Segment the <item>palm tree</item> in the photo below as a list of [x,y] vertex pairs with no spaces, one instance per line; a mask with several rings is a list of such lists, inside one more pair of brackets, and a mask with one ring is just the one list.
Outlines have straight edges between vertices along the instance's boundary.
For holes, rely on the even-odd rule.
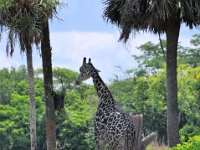
[[[14,51],[14,47],[16,42],[18,41],[20,45],[21,51],[26,52],[27,60],[28,76],[29,82],[29,86],[30,108],[30,129],[31,145],[31,149],[33,150],[37,149],[36,128],[36,121],[35,102],[34,79],[34,74],[32,62],[32,43],[36,44],[37,47],[41,40],[46,38],[40,38],[46,36],[42,36],[44,23],[48,22],[48,19],[51,18],[56,11],[56,6],[59,4],[58,1],[49,1],[31,0],[33,1],[25,0],[17,0],[15,1],[4,1],[0,3],[0,29],[6,28],[9,30],[7,46],[7,51],[11,56]],[[53,138],[47,133],[55,133],[55,122],[49,122],[48,120],[52,119],[52,117],[49,117],[47,112],[47,119],[46,117],[47,122],[46,126],[47,126],[46,132],[47,136],[47,145],[48,149],[56,149],[56,144],[48,146],[48,140]],[[50,97],[46,96],[46,103],[48,110],[53,112],[52,116],[54,117],[54,108],[48,106],[47,102]],[[52,143],[56,143],[56,139],[55,134],[53,134],[54,138],[53,139],[54,141],[50,140]],[[53,124],[54,128],[48,128],[49,124],[48,123]],[[49,67],[44,66],[45,69]],[[1,29],[1,34],[3,31]],[[42,58],[45,60],[46,58]],[[44,64],[47,65],[49,64]],[[46,90],[46,85],[45,88]],[[44,44],[44,40],[43,41]]]
[[[34,27],[32,26],[33,24],[31,23],[32,19],[30,13],[26,12],[26,14],[23,13],[27,10],[28,6],[24,7],[24,3],[21,3],[21,1],[17,2],[19,3],[15,3],[15,6],[11,5],[8,8],[4,9],[6,8],[1,9],[1,26],[4,26],[8,28],[9,32],[8,37],[7,48],[7,53],[9,53],[12,57],[12,55],[14,51],[15,41],[19,41],[21,51],[26,53],[27,64],[28,72],[29,93],[30,103],[29,101],[30,110],[29,108],[30,124],[30,132],[31,146],[31,150],[36,150],[37,148],[36,127],[36,117],[35,102],[35,98],[34,77],[34,73],[32,61],[32,45],[30,44],[35,43],[38,47],[39,41],[35,40],[40,38],[38,38],[39,33],[36,32]],[[16,18],[16,22],[12,21],[13,18]],[[17,15],[21,15],[21,17],[16,17]],[[18,10],[22,10],[21,12]]]
[[184,23],[191,29],[199,25],[200,23],[200,1],[198,0],[149,0],[104,0],[104,5],[106,6],[104,12],[104,18],[108,21],[114,24],[117,24],[121,30],[121,34],[119,39],[125,42],[129,39],[129,36],[132,31],[136,32],[143,31],[147,31],[152,32],[156,34],[166,33],[167,47],[167,51],[166,53],[167,57],[166,61],[167,65],[167,86],[166,90],[167,98],[167,120],[168,142],[168,146],[172,147],[179,143],[179,136],[178,117],[179,111],[178,107],[177,86],[177,47],[180,29],[182,23]]
[[55,150],[56,148],[56,130],[55,115],[55,111],[53,95],[53,82],[52,65],[51,60],[52,56],[50,43],[49,30],[49,26],[48,21],[46,21],[43,26],[42,32],[43,38],[42,36],[41,46],[42,56],[44,83],[45,90],[46,108],[46,127],[47,145],[47,149],[50,150]]

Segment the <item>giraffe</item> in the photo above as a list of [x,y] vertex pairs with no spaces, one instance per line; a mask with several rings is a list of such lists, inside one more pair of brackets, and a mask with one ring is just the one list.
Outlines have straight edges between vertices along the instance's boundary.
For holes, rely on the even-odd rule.
[[90,58],[88,63],[86,63],[86,59],[84,56],[82,65],[80,68],[80,72],[79,76],[76,81],[76,84],[79,85],[82,81],[86,80],[91,77],[93,80],[94,85],[99,99],[98,107],[96,113],[94,125],[94,133],[96,145],[96,150],[104,150],[107,146],[109,150],[133,150],[134,148],[135,132],[134,124],[130,118],[128,114],[124,113],[120,107],[118,106],[113,97],[111,93],[99,75],[99,71],[95,68],[91,62]]

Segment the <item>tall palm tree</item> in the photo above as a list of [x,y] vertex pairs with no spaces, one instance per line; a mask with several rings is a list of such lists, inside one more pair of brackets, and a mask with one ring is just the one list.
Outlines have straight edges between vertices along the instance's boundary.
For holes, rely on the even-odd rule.
[[177,47],[180,29],[182,23],[184,23],[191,29],[199,25],[200,23],[200,0],[138,0],[104,0],[104,5],[106,6],[104,12],[104,16],[106,20],[114,24],[117,24],[121,30],[121,34],[119,39],[125,42],[129,39],[130,32],[148,31],[157,34],[166,33],[167,47],[167,57],[166,61],[167,65],[167,86],[166,90],[167,98],[167,121],[168,141],[168,145],[171,147],[175,146],[179,141],[178,113],[179,113],[178,105],[177,90]]
[[[30,129],[31,145],[31,149],[33,150],[37,149],[36,128],[36,120],[35,103],[34,80],[34,74],[32,60],[32,46],[33,42],[37,47],[40,42],[42,38],[46,36],[42,36],[43,32],[43,27],[44,23],[48,22],[48,19],[51,18],[56,11],[56,7],[60,2],[55,0],[48,1],[32,0],[17,0],[15,1],[2,1],[0,4],[0,28],[2,29],[6,27],[9,30],[7,47],[7,51],[11,56],[14,51],[14,47],[16,42],[18,41],[20,45],[21,51],[26,52],[27,60],[28,76],[29,82],[29,86],[30,108]],[[47,137],[47,141],[53,138],[47,133],[51,133],[55,132],[55,122],[48,122],[52,117],[47,116],[47,129],[46,131]],[[56,149],[56,144],[48,146],[48,141],[46,146],[50,149]],[[46,103],[48,110],[51,110],[54,114],[54,108],[48,106],[48,103]],[[54,141],[51,141],[51,143],[56,143],[56,136],[54,133]],[[49,124],[48,123],[52,123],[54,128],[48,128]],[[46,96],[47,102],[50,97]],[[47,57],[42,59],[48,59]],[[56,116],[52,114],[53,117]],[[46,90],[46,85],[45,88]]]
[[[1,26],[5,26],[9,30],[8,37],[7,48],[7,53],[9,53],[12,57],[12,55],[14,51],[14,46],[17,41],[19,41],[21,51],[26,53],[27,64],[28,72],[29,93],[30,102],[29,103],[30,128],[31,149],[32,150],[36,150],[37,148],[36,127],[36,117],[35,102],[35,98],[34,77],[34,73],[32,59],[32,45],[30,44],[34,43],[38,46],[39,42],[38,37],[39,33],[36,32],[34,26],[32,23],[32,17],[30,13],[26,12],[26,11],[30,6],[29,7],[26,3],[26,7],[23,6],[25,6],[24,2],[20,1],[15,3],[13,4],[15,5],[10,5],[9,7],[1,9]],[[17,20],[13,21],[14,17]],[[19,17],[17,16],[22,15]]]
[[47,145],[47,149],[50,150],[56,150],[56,128],[55,115],[55,111],[53,95],[53,83],[52,64],[52,60],[51,62],[52,55],[51,51],[52,51],[50,44],[49,30],[49,26],[48,21],[46,21],[43,26],[42,32],[43,38],[42,36],[41,47],[42,56],[44,83],[45,88],[46,110],[46,127]]

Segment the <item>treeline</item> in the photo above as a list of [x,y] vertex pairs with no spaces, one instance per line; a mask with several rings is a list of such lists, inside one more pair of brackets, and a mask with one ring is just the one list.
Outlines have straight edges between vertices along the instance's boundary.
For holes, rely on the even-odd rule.
[[[64,104],[64,109],[56,111],[56,119],[57,129],[56,129],[59,149],[75,149],[73,150],[93,149],[94,147],[92,127],[92,120],[95,110],[95,105],[97,105],[97,99],[95,94],[94,96],[94,90],[91,85],[84,85],[80,87],[75,87],[74,84],[77,74],[76,72],[67,69],[61,68],[53,68],[54,80],[54,90],[57,95],[62,95],[64,90],[65,95]],[[0,70],[0,136],[0,149],[25,150],[30,149],[29,122],[29,102],[28,91],[27,70],[25,66],[20,66],[22,67],[9,69],[5,68]],[[41,76],[42,73],[40,69],[35,71],[35,85],[36,99],[37,121],[37,126],[38,148],[40,150],[46,149],[45,132],[45,102],[44,95],[43,82]]]
[[[140,113],[144,115],[144,135],[155,130],[158,134],[158,141],[166,143],[167,139],[166,122],[167,122],[166,113],[166,79],[165,52],[166,42],[162,40],[163,49],[160,48],[160,43],[156,44],[148,42],[138,47],[142,51],[141,55],[132,57],[138,61],[138,69],[126,70],[123,78],[119,77],[114,78],[108,86],[116,100],[125,112],[137,114]],[[54,92],[56,96],[60,97],[61,103],[64,95],[64,108],[60,107],[56,112],[56,122],[57,144],[60,150],[64,150],[68,149],[75,150],[93,150],[95,146],[93,132],[93,120],[98,102],[98,98],[92,85],[84,84],[80,86],[75,86],[75,80],[78,74],[71,70],[64,68],[53,68]],[[30,149],[29,122],[29,102],[28,91],[27,70],[25,66],[20,66],[22,67],[9,69],[5,68],[0,70],[0,145],[0,149],[19,150],[23,150]],[[181,139],[186,142],[190,136],[200,135],[200,56],[200,35],[195,35],[191,41],[192,48],[179,46],[178,57],[178,87],[179,109],[179,122]],[[43,83],[41,76],[42,74],[41,68],[35,71],[35,86],[36,98],[38,150],[46,150],[45,125],[45,103]]]

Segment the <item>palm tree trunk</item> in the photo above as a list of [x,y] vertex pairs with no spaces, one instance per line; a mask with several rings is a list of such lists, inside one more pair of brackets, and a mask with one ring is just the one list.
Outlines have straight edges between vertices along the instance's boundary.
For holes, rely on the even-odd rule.
[[167,46],[167,86],[166,90],[167,96],[167,125],[168,143],[169,147],[172,147],[179,143],[179,134],[178,117],[179,109],[178,111],[178,106],[177,87],[177,54],[178,40],[180,28],[180,22],[176,20],[173,19],[169,21],[166,32]]
[[52,71],[52,67],[51,56],[52,58],[51,50],[49,32],[49,27],[48,22],[46,22],[43,27],[42,33],[43,35],[41,43],[42,60],[43,66],[43,73],[44,83],[45,93],[46,111],[46,130],[47,146],[47,150],[56,150],[56,131],[55,116],[55,112],[53,96],[53,86]]
[[28,74],[29,90],[30,104],[29,102],[30,115],[29,113],[30,117],[30,132],[31,146],[31,150],[35,150],[37,149],[37,145],[36,128],[36,118],[35,101],[35,96],[34,79],[34,73],[32,61],[32,50],[31,43],[28,43],[26,46],[26,52],[27,62]]

